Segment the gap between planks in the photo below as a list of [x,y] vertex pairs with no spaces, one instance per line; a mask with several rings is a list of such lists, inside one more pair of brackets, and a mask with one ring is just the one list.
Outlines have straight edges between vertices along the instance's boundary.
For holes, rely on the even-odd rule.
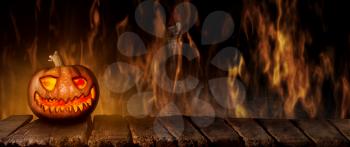
[[[348,145],[350,136],[350,120],[345,119],[333,120],[293,120],[234,118],[227,118],[221,121],[220,118],[214,118],[213,123],[206,126],[200,125],[200,119],[205,119],[205,117],[174,116],[153,118],[149,117],[139,119],[130,117],[123,117],[116,115],[97,115],[93,118],[93,122],[88,123],[79,129],[82,130],[67,136],[63,135],[75,128],[64,126],[56,126],[52,129],[52,124],[45,123],[39,120],[29,123],[33,116],[29,115],[24,119],[16,121],[12,116],[0,121],[0,133],[4,134],[0,142],[3,143],[5,138],[8,143],[19,143],[19,145],[29,145],[33,143],[45,145],[62,145],[62,140],[85,145],[98,146],[104,143],[116,145],[165,146],[200,146],[230,144],[234,144],[239,146],[246,145],[246,146],[255,145],[267,146],[274,145],[334,145]],[[114,134],[109,129],[109,137],[103,138],[104,132],[110,128],[122,130],[120,134]],[[44,134],[29,139],[24,135],[20,136],[24,133],[28,134],[40,132]],[[12,127],[4,127],[9,129],[1,129],[11,121]],[[95,139],[97,135],[102,139],[102,143]],[[52,131],[46,132],[42,130],[44,127]],[[220,131],[212,131],[220,129],[223,135],[220,135]],[[19,140],[14,139],[13,137],[19,137]],[[179,120],[184,124],[178,124]],[[97,133],[100,128],[100,134]],[[321,132],[317,131],[321,128]],[[49,135],[49,137],[41,137]],[[287,138],[291,136],[290,140]],[[108,124],[109,121],[113,122]]]

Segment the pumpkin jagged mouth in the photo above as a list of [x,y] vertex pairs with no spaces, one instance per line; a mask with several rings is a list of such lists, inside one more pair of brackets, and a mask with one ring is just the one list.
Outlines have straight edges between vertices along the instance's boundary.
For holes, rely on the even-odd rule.
[[45,98],[41,96],[40,96],[38,92],[35,92],[34,97],[34,99],[37,105],[39,105],[41,109],[42,109],[45,111],[50,111],[51,113],[56,112],[56,113],[63,112],[76,112],[85,110],[91,106],[92,106],[92,99],[93,101],[96,97],[96,92],[94,87],[93,86],[90,90],[89,94],[86,97],[83,93],[80,97],[69,98],[66,100],[59,98]]

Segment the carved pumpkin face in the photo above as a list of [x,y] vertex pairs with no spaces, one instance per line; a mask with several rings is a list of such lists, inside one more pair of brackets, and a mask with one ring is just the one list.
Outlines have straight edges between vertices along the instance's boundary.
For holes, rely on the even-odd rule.
[[80,65],[72,65],[68,66],[58,66],[53,68],[41,70],[34,75],[31,80],[29,86],[29,105],[32,110],[37,116],[41,118],[58,119],[65,119],[76,118],[86,116],[90,114],[95,108],[97,104],[98,100],[99,92],[97,80],[91,71],[85,67]]

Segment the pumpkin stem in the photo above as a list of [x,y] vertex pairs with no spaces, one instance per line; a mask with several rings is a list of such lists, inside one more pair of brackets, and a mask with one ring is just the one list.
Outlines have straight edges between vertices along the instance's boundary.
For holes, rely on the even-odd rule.
[[60,56],[56,50],[54,53],[54,54],[49,56],[49,60],[47,61],[53,62],[55,66],[55,67],[62,66],[64,65]]

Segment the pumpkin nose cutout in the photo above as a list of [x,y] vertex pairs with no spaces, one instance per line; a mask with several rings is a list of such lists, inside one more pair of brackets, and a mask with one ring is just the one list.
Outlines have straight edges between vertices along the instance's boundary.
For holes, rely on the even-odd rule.
[[86,87],[87,83],[87,81],[83,78],[79,77],[77,78],[73,78],[73,82],[76,86],[78,89],[82,89]]
[[41,78],[40,77],[40,81],[43,87],[47,90],[52,91],[54,89],[57,82],[57,78],[49,76]]

